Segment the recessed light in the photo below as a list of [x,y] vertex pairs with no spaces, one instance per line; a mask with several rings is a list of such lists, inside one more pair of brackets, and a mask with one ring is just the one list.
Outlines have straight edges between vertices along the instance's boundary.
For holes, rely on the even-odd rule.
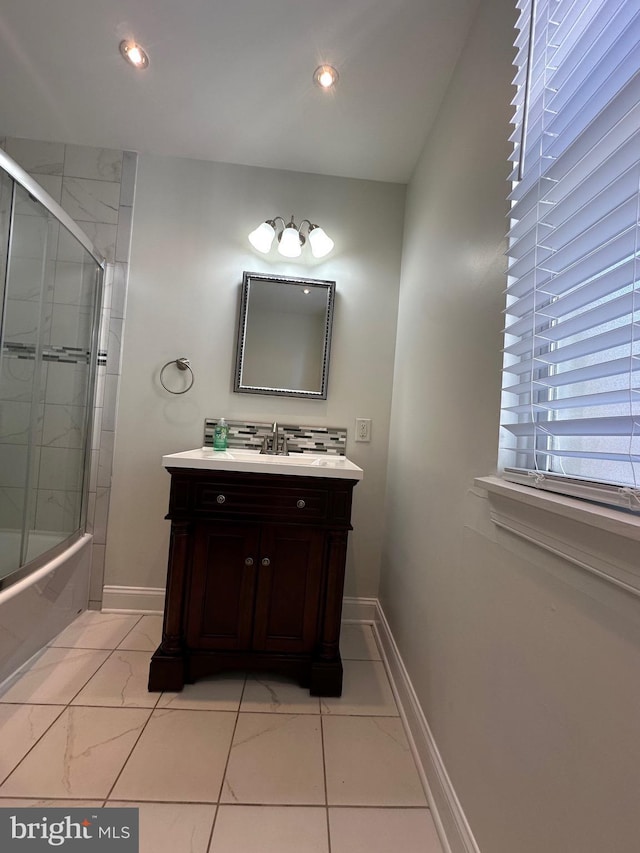
[[334,87],[338,79],[338,72],[332,65],[320,65],[315,71],[313,76],[314,82],[323,89],[328,90]]
[[306,288],[304,289],[303,290],[303,294],[307,295],[310,294],[310,289]]
[[125,40],[120,42],[119,49],[121,54],[130,64],[139,69],[146,69],[149,65],[149,57],[142,47],[133,41]]

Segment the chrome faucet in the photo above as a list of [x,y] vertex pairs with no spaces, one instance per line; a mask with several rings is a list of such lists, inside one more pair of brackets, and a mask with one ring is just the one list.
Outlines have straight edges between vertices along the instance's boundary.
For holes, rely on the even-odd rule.
[[280,431],[277,422],[273,422],[271,433],[271,440],[270,444],[267,434],[263,436],[260,453],[270,455],[278,455],[289,456],[288,450],[287,435],[283,433],[281,442],[280,440]]

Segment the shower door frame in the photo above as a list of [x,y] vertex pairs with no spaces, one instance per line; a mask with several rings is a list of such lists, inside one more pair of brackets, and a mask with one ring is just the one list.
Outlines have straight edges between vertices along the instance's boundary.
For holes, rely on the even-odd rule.
[[[81,506],[79,521],[79,527],[62,541],[27,563],[18,567],[5,577],[0,578],[0,590],[9,587],[63,552],[85,533],[93,438],[93,428],[100,328],[106,261],[95,248],[92,242],[63,208],[21,167],[0,148],[0,168],[4,170],[14,182],[12,189],[11,212],[9,223],[9,238],[12,232],[15,197],[15,183],[20,185],[71,233],[96,262],[95,279],[96,292],[93,310],[89,372],[89,384],[84,424],[85,436]],[[7,296],[5,287],[4,299]]]

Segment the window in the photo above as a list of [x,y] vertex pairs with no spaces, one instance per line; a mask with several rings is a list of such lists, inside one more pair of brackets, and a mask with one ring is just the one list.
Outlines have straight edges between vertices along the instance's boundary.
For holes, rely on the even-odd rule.
[[513,161],[504,357],[501,457],[505,478],[640,511],[640,6],[636,0],[519,0]]

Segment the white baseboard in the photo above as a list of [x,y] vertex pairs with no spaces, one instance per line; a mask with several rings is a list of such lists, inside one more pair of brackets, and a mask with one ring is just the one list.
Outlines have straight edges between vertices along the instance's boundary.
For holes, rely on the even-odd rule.
[[132,587],[126,586],[105,586],[103,590],[102,612],[161,614],[164,612],[165,588]]
[[[119,586],[105,586],[103,590],[102,610],[106,612],[143,613],[156,613],[163,614],[164,608],[165,588],[155,588]],[[367,598],[345,597],[343,601],[342,621],[349,623],[365,622],[373,624],[376,619],[377,598]]]
[[410,744],[426,793],[443,848],[444,853],[481,853],[478,847],[454,789],[400,654],[381,606],[378,601],[374,626],[384,663],[391,681]]
[[377,608],[378,602],[376,598],[353,597],[344,596],[343,600],[342,617],[342,621],[346,623],[368,623],[373,624],[376,620]]

